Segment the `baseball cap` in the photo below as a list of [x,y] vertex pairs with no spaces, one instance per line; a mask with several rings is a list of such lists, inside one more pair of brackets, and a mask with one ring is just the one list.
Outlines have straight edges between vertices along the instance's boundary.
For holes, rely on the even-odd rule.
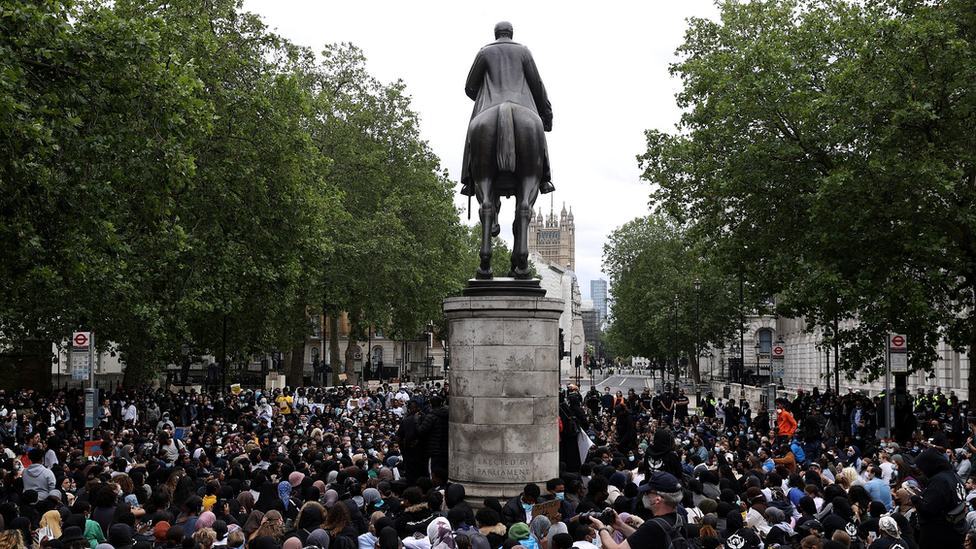
[[681,490],[681,486],[676,477],[667,472],[659,471],[653,473],[649,480],[638,488],[638,492],[662,492],[673,493]]

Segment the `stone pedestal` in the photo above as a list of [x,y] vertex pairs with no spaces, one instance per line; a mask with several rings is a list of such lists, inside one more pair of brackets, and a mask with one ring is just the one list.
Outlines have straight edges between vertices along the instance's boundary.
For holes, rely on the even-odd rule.
[[446,299],[443,309],[450,322],[451,369],[449,376],[451,391],[450,402],[449,479],[464,484],[467,498],[479,505],[485,496],[507,498],[519,494],[527,482],[543,483],[558,474],[558,321],[564,305],[562,300],[529,296],[483,295]]

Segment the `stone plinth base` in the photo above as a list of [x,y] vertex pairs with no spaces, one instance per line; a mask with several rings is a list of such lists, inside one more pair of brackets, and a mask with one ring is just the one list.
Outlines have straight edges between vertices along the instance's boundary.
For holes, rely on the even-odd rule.
[[543,483],[558,474],[558,320],[564,305],[562,300],[541,297],[491,295],[445,299],[444,310],[450,322],[451,369],[449,374],[450,388],[449,479],[465,485],[467,497],[479,506],[486,495],[505,498],[519,494],[527,482]]

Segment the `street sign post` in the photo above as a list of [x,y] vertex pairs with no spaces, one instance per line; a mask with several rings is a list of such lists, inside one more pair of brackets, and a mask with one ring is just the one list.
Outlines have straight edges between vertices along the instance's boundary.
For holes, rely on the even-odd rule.
[[783,345],[779,344],[774,344],[771,350],[770,379],[771,383],[775,383],[785,375],[785,349]]
[[95,387],[94,378],[95,371],[94,364],[94,332],[74,332],[72,336],[71,347],[72,380],[83,380],[87,378],[89,382],[89,388],[85,390],[84,404],[85,408],[85,426],[91,429],[91,436],[93,436],[96,419],[98,391]]
[[905,376],[908,372],[907,349],[907,336],[903,334],[895,334],[893,333],[888,335],[887,354],[887,370],[885,378],[886,387],[885,394],[885,408],[886,414],[885,418],[889,432],[889,436],[894,432],[895,422],[893,402],[891,398],[891,375]]

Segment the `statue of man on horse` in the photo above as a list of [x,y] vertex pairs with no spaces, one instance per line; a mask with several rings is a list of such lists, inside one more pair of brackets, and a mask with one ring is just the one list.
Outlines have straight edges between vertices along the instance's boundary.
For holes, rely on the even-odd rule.
[[492,251],[491,238],[499,233],[498,219],[501,197],[516,197],[516,210],[513,232],[514,243],[509,276],[521,280],[531,278],[531,270],[528,264],[528,228],[538,195],[553,192],[545,133],[551,131],[552,111],[544,86],[530,51],[512,40],[513,28],[510,22],[499,22],[494,29],[496,41],[482,48],[478,53],[467,77],[465,92],[475,103],[467,133],[462,166],[462,194],[476,197],[480,205],[480,218],[482,225],[481,263],[476,274],[476,279],[493,279],[490,263]]

